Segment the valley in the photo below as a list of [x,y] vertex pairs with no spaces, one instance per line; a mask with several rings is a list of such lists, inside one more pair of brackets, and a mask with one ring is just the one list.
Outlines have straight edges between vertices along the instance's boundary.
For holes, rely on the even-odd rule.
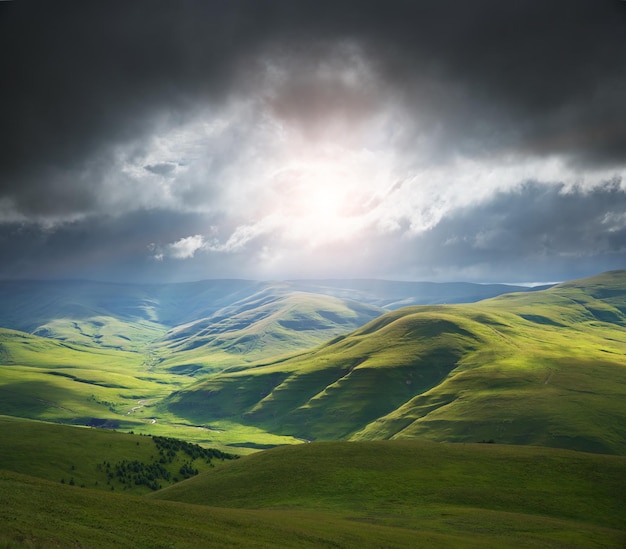
[[[0,281],[0,403],[0,414],[82,425],[90,425],[181,437],[209,444],[233,444],[266,447],[307,438],[300,433],[279,434],[231,414],[208,417],[206,413],[180,413],[168,401],[200,380],[231,368],[238,369],[284,359],[348,333],[404,303],[452,301],[467,301],[527,288],[498,285],[410,283],[375,281],[312,281],[262,282],[239,280],[211,280],[194,283],[147,285],[108,284],[88,281]],[[150,403],[131,413],[139,399]]]
[[[618,547],[624,544],[626,457],[626,271],[615,271],[546,288],[500,293],[475,301],[480,289],[461,285],[434,290],[431,302],[417,293],[419,285],[345,281],[270,283],[223,281],[145,287],[88,283],[0,282],[0,501],[4,501],[0,547],[111,547],[130,542],[137,546],[215,547],[245,545],[254,537],[256,546],[465,547]],[[70,509],[80,509],[70,521],[60,518]],[[175,534],[160,525],[177,525]],[[398,307],[420,299],[425,303]]]

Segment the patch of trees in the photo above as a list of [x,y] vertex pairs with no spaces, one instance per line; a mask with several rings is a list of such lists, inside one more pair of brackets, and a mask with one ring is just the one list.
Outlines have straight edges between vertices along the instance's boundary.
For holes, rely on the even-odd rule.
[[202,447],[197,444],[191,443],[181,440],[167,437],[153,436],[152,438],[159,450],[159,454],[171,464],[178,451],[181,451],[191,458],[191,460],[200,459],[210,463],[212,459],[228,460],[232,459],[236,459],[240,456],[226,453],[216,449]]
[[[151,457],[152,463],[147,463],[136,460],[124,460],[113,463],[107,461],[97,464],[97,470],[106,475],[107,483],[113,491],[115,482],[123,485],[123,489],[129,489],[135,486],[145,486],[153,490],[162,489],[162,483],[170,484],[196,475],[200,472],[194,465],[195,460],[202,460],[211,465],[211,459],[227,460],[240,457],[216,449],[204,448],[199,445],[173,438],[153,436],[152,438],[159,452],[158,457]],[[174,465],[169,465],[179,458],[179,453],[183,454],[188,458],[178,469],[174,469],[182,459]]]
[[106,461],[98,465],[99,470],[106,472],[107,478],[107,483],[110,484],[114,479],[129,489],[133,485],[143,485],[148,487],[153,490],[157,490],[162,487],[159,481],[163,480],[169,482],[172,478],[171,474],[162,464],[155,462],[147,464],[136,460],[123,460],[112,465]]
[[194,468],[190,462],[187,462],[183,464],[184,465],[180,468],[179,472],[184,479],[185,479],[189,478],[198,474],[198,470]]

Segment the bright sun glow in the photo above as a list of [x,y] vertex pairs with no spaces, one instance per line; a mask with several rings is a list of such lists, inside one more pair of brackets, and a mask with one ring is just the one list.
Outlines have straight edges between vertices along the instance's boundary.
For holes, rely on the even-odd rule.
[[280,195],[279,209],[281,217],[289,219],[289,232],[286,236],[316,246],[351,237],[362,222],[354,213],[353,206],[359,195],[357,183],[354,173],[339,163],[318,161],[314,162],[294,164],[287,169],[281,171],[277,186]]

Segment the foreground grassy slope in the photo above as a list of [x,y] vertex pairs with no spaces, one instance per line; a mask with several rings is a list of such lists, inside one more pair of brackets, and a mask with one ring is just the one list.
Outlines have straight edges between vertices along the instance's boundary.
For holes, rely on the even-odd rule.
[[[65,443],[52,450],[49,466],[24,446],[0,464],[0,547],[304,547],[622,547],[626,541],[626,458],[533,447],[507,447],[493,444],[459,445],[409,441],[341,442],[305,444],[274,449],[220,465],[186,481],[140,497],[127,491],[104,491],[54,482],[17,473],[19,451],[31,465],[30,475],[47,476],[55,466],[65,467],[78,458],[82,459],[73,471],[77,474],[100,452],[118,455],[145,452],[151,442],[150,438],[38,423],[42,443],[52,442],[59,430],[66,430]],[[16,442],[17,433],[5,428],[3,440]],[[81,432],[75,444],[72,439],[75,432]]]
[[294,358],[252,367],[232,368],[173,395],[167,401],[168,411],[201,422],[214,418],[235,418],[274,432],[310,439],[424,437],[440,441],[479,442],[486,439],[505,443],[546,445],[606,453],[626,454],[626,409],[621,405],[626,395],[626,272],[619,271],[533,293],[511,294],[476,304],[406,308],[383,315],[349,335],[337,337],[328,344]]
[[[297,547],[301,548],[338,547],[458,547],[459,542],[468,547],[506,546],[503,542],[479,545],[468,534],[454,535],[425,532],[418,535],[413,530],[400,527],[388,527],[351,520],[343,516],[324,512],[280,512],[256,510],[223,509],[147,499],[143,497],[103,492],[55,483],[0,470],[0,546],[14,548],[105,548],[136,547],[165,548],[170,547],[196,549],[233,547],[254,548]],[[599,531],[600,539],[607,539],[607,533]],[[485,536],[489,543],[493,536]],[[613,538],[619,533],[610,532]]]
[[618,546],[626,540],[626,458],[531,447],[519,447],[484,444],[464,445],[412,441],[345,442],[319,443],[280,448],[249,456],[155,493],[151,497],[198,504],[240,508],[299,509],[323,510],[358,517],[374,524],[407,527],[446,534],[471,534],[475,539],[506,536],[510,547],[527,543],[581,546]]
[[[230,454],[205,455],[196,446],[183,443],[170,444],[163,439],[99,429],[81,428],[5,416],[0,416],[0,469],[11,471],[61,483],[101,490],[140,494],[180,481],[193,472],[189,468],[199,472],[207,470],[229,458]],[[193,453],[184,448],[199,450]],[[180,471],[182,467],[186,468],[183,475]]]

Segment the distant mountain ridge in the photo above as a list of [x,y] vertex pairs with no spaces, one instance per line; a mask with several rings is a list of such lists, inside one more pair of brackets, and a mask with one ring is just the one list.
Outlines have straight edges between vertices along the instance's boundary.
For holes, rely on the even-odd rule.
[[130,284],[77,280],[46,281],[42,280],[0,280],[0,326],[28,332],[34,331],[39,325],[56,318],[82,319],[97,316],[112,316],[122,320],[142,320],[156,322],[171,327],[209,317],[219,311],[244,299],[248,299],[262,291],[301,292],[347,299],[390,310],[411,304],[448,303],[473,302],[505,293],[532,291],[536,288],[498,284],[399,282],[378,280],[296,280],[279,282],[232,279],[216,279],[194,282],[155,284]]
[[290,281],[286,283],[302,291],[317,293],[355,300],[381,307],[388,310],[392,310],[412,305],[467,303],[479,301],[507,293],[537,291],[548,288],[553,285],[524,286],[503,284],[481,284],[465,282],[417,282],[395,281],[372,279],[330,279],[326,280],[306,280]]
[[[473,301],[515,290],[528,292],[530,288],[463,283],[394,282],[377,280],[320,280],[273,282],[232,279],[218,279],[186,283],[140,284],[107,283],[83,280],[38,281],[34,280],[16,280],[0,281],[0,326],[50,338],[84,345],[141,352],[148,345],[158,346],[166,356],[175,352],[180,354],[169,366],[196,369],[203,360],[197,356],[219,350],[222,358],[211,360],[216,368],[241,358],[246,354],[245,362],[312,347],[338,335],[355,329],[388,310],[407,304]],[[184,359],[180,351],[189,351]]]

